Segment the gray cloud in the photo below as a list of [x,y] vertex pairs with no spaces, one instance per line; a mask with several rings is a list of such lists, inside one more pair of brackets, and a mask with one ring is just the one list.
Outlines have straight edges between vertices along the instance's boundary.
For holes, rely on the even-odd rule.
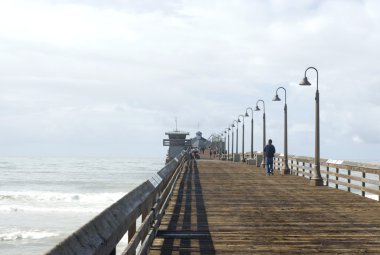
[[[380,76],[377,69],[379,56],[380,4],[376,1],[239,1],[42,1],[26,1],[0,2],[0,122],[0,137],[5,144],[0,150],[3,155],[87,155],[147,155],[164,155],[165,149],[160,145],[165,131],[174,127],[174,117],[178,116],[180,128],[195,133],[199,127],[207,137],[213,132],[221,132],[249,106],[254,106],[258,98],[266,100],[269,137],[273,138],[278,148],[282,148],[283,103],[271,103],[276,88],[281,85],[287,87],[289,115],[289,150],[292,154],[313,155],[314,141],[314,99],[316,75],[311,70],[308,75],[313,87],[303,88],[296,85],[309,65],[318,67],[321,99],[321,152],[323,157],[357,159],[361,157],[366,145],[371,147],[372,151],[378,150],[380,129],[378,100]],[[255,113],[255,149],[261,148],[261,113]],[[366,157],[377,157],[375,152],[364,152]]]

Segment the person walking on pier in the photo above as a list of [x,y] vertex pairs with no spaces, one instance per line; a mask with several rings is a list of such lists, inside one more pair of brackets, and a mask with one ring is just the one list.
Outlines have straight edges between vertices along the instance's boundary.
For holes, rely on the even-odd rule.
[[264,148],[264,150],[266,161],[266,168],[268,177],[271,173],[273,176],[273,163],[274,155],[276,151],[275,152],[275,147],[276,146],[272,145],[272,140],[270,139],[269,138],[268,143]]

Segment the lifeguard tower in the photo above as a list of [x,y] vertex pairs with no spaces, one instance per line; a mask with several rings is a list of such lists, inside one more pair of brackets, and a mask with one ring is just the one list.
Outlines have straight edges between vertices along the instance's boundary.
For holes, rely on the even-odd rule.
[[185,149],[191,146],[191,141],[190,139],[186,139],[186,136],[189,135],[189,132],[179,131],[177,128],[177,119],[176,122],[176,128],[175,130],[170,132],[166,132],[165,135],[168,135],[169,139],[163,139],[163,146],[169,146],[166,162],[167,163],[169,162]]

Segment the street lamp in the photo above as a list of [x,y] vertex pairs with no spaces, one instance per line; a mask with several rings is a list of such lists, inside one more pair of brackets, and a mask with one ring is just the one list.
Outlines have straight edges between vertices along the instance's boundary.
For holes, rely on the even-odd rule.
[[236,150],[235,154],[233,153],[232,152],[233,156],[232,154],[233,158],[233,162],[235,162],[239,159],[237,159],[238,151],[238,124],[240,121],[238,117],[238,120],[234,120],[233,123],[232,127],[235,127],[234,123],[236,122]]
[[245,162],[244,147],[244,140],[245,130],[244,132],[245,128],[244,121],[245,115],[239,115],[238,117],[239,122],[240,120],[239,118],[242,117],[243,118],[242,131],[242,158],[243,156],[242,161]]
[[253,118],[253,109],[250,107],[249,106],[246,110],[245,117],[249,117],[247,110],[250,109],[251,111],[251,159],[253,159],[253,123],[254,125]]
[[305,70],[305,74],[303,79],[302,80],[299,84],[299,85],[306,86],[310,86],[311,84],[308,80],[306,74],[309,69],[313,69],[316,71],[317,75],[317,87],[315,99],[316,104],[315,111],[315,154],[314,165],[312,175],[310,182],[310,185],[315,186],[323,186],[323,178],[321,177],[320,168],[320,135],[319,114],[319,97],[318,76],[318,71],[315,67],[310,67]]
[[219,135],[219,148],[218,153],[219,151],[218,155],[219,153],[219,161],[221,158],[221,156],[223,148],[222,149],[223,141],[223,133],[225,132],[221,132]]
[[233,128],[235,127],[234,123],[236,122],[238,125],[238,121],[234,120],[231,126],[232,128],[232,142],[231,140],[232,154],[231,152],[232,156],[232,162],[234,159],[234,130]]
[[255,111],[259,111],[261,110],[258,105],[259,102],[262,102],[263,104],[263,159],[261,165],[261,167],[265,168],[265,155],[264,150],[266,142],[266,125],[265,108],[265,103],[264,101],[260,99],[261,100],[257,100],[256,105]]
[[279,89],[283,89],[285,93],[285,97],[284,116],[284,149],[285,163],[283,167],[282,172],[284,174],[289,174],[290,172],[290,170],[288,164],[288,150],[287,123],[287,106],[286,93],[286,89],[283,87],[278,87],[276,91],[276,94],[274,98],[273,97],[273,101],[281,101],[280,97],[278,95],[278,91]]
[[219,134],[221,135],[220,152],[220,155],[223,155],[225,151],[225,148],[226,138],[223,131]]
[[228,129],[227,127],[224,132],[228,134],[228,138],[227,151],[227,160],[229,160],[229,150],[230,144],[229,146],[230,142],[229,143],[230,137],[229,132],[231,129],[229,125]]

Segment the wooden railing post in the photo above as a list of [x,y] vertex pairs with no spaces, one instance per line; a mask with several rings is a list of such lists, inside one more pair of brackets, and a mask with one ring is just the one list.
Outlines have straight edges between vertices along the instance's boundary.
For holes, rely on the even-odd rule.
[[309,180],[311,180],[313,166],[312,163],[309,163]]
[[276,157],[276,161],[274,169],[275,170],[279,169],[278,168],[278,164],[279,164],[278,160],[279,162],[279,158]]
[[[347,170],[348,179],[347,177],[348,184],[350,184],[351,184],[351,170]],[[350,192],[351,192],[351,187],[348,185],[347,187],[347,191]]]
[[302,171],[302,173],[303,171],[302,176],[305,177],[305,162],[302,162],[302,166],[303,166]]
[[[141,223],[144,222],[144,221],[149,214],[152,206],[151,202],[149,205],[149,207],[144,208],[142,212],[142,218]],[[145,233],[142,237],[142,241],[143,240],[146,238],[146,234]]]
[[142,213],[142,222],[143,222],[149,213],[149,209],[148,211],[147,208],[145,208]]
[[136,232],[136,222],[134,222],[130,227],[128,230],[128,242],[130,242]]
[[[339,179],[338,175],[335,175],[335,180],[338,181]],[[336,168],[336,172],[335,170],[336,174],[339,174],[339,168]],[[339,186],[336,182],[335,187],[337,190],[339,187]]]
[[293,159],[291,159],[291,163],[290,174],[293,174]]
[[326,186],[329,187],[329,166],[326,167],[326,173],[327,171],[326,176]]
[[281,165],[279,169],[280,172],[282,168],[283,170],[285,166],[285,160],[284,156],[281,160]]
[[[364,188],[366,185],[365,180],[364,182],[364,178],[366,178],[366,173],[364,172],[362,172],[362,179],[363,177],[362,184],[363,189]],[[365,197],[365,192],[366,191],[362,190],[362,192],[361,192],[363,197]]]
[[297,158],[296,163],[297,164],[296,171],[298,177],[299,175],[299,162]]
[[276,170],[278,163],[278,159],[276,158],[274,158],[273,169],[274,170]]

